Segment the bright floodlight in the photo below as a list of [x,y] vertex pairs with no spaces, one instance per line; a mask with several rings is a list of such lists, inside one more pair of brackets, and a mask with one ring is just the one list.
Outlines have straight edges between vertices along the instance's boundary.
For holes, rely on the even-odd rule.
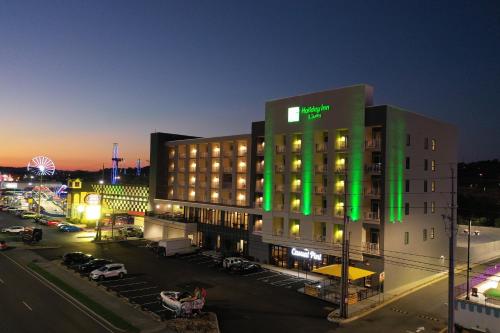
[[52,160],[44,156],[37,156],[32,159],[29,163],[27,167],[28,171],[32,172],[37,175],[53,175],[55,172],[55,166]]

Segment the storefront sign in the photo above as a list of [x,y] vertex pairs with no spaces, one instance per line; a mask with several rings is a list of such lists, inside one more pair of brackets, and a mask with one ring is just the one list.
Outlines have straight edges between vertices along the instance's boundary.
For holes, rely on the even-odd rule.
[[322,104],[318,106],[310,106],[292,107],[288,108],[288,122],[299,122],[301,114],[305,116],[307,120],[311,120],[320,119],[323,113],[330,110],[330,105]]
[[317,253],[314,251],[310,251],[307,249],[301,250],[295,249],[297,248],[292,248],[291,253],[294,256],[321,261],[322,259],[322,254]]
[[87,194],[85,198],[85,203],[89,205],[96,205],[100,204],[100,195],[98,194]]

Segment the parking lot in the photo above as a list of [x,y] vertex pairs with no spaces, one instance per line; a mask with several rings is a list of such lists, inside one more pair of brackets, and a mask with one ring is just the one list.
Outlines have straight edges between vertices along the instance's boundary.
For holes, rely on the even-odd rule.
[[316,331],[326,332],[335,328],[325,318],[332,309],[332,304],[299,293],[294,289],[304,284],[298,278],[266,270],[246,275],[230,274],[217,263],[217,258],[201,254],[171,258],[159,257],[150,251],[140,242],[123,242],[106,244],[82,243],[74,244],[55,249],[47,249],[37,250],[37,253],[50,260],[59,260],[64,252],[77,251],[91,253],[94,257],[107,258],[125,264],[129,273],[127,280],[105,281],[103,285],[146,310],[168,318],[169,312],[163,310],[157,299],[160,290],[193,291],[195,287],[205,288],[207,292],[205,311],[211,311],[217,314],[222,332],[238,331],[243,332],[267,332],[279,330],[290,332]]

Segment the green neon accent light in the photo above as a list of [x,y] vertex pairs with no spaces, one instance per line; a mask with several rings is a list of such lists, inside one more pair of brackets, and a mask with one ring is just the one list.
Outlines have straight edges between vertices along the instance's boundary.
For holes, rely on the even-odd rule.
[[271,112],[266,112],[265,129],[265,136],[264,159],[264,181],[263,204],[263,210],[267,212],[271,211],[273,208],[273,196],[274,158],[274,144],[273,123],[271,115]]
[[364,111],[365,110],[364,97],[365,99],[364,92],[360,94],[356,94],[356,101],[351,113],[351,126],[349,129],[349,150],[350,148],[348,171],[348,187],[349,199],[348,212],[350,209],[350,217],[351,221],[357,221],[361,219],[363,192],[362,193],[363,185],[364,161],[365,116]]
[[330,110],[330,105],[322,104],[318,106],[310,106],[292,107],[288,108],[288,123],[295,122],[300,122],[300,115],[304,115],[305,119],[310,120],[316,120],[322,118],[322,113]]
[[302,201],[301,199],[302,207],[302,213],[305,215],[310,215],[312,208],[313,181],[314,173],[314,131],[312,123],[306,123],[304,126],[304,131],[302,141]]
[[387,156],[386,161],[388,161],[387,169],[388,195],[388,200],[389,222],[393,223],[396,221],[402,222],[403,218],[403,211],[404,205],[403,201],[404,179],[405,140],[406,128],[403,113],[396,109],[390,108],[387,112],[387,150]]

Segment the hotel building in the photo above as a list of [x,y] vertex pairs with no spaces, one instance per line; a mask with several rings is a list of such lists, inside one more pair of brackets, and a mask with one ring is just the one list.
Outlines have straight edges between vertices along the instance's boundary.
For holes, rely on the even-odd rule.
[[[451,125],[388,105],[373,105],[372,88],[365,84],[275,100],[266,103],[265,122],[253,122],[250,134],[213,138],[171,138],[169,134],[152,133],[150,199],[156,217],[150,222],[168,229],[169,223],[184,225],[191,224],[190,232],[184,233],[200,246],[225,252],[238,252],[262,262],[284,267],[310,270],[320,266],[339,262],[344,216],[348,217],[346,235],[349,240],[351,265],[377,272],[365,283],[375,284],[384,281],[384,290],[392,290],[446,269],[448,237],[442,215],[450,215],[452,182],[451,171],[457,165],[457,131]],[[150,239],[159,234],[151,228]]]

